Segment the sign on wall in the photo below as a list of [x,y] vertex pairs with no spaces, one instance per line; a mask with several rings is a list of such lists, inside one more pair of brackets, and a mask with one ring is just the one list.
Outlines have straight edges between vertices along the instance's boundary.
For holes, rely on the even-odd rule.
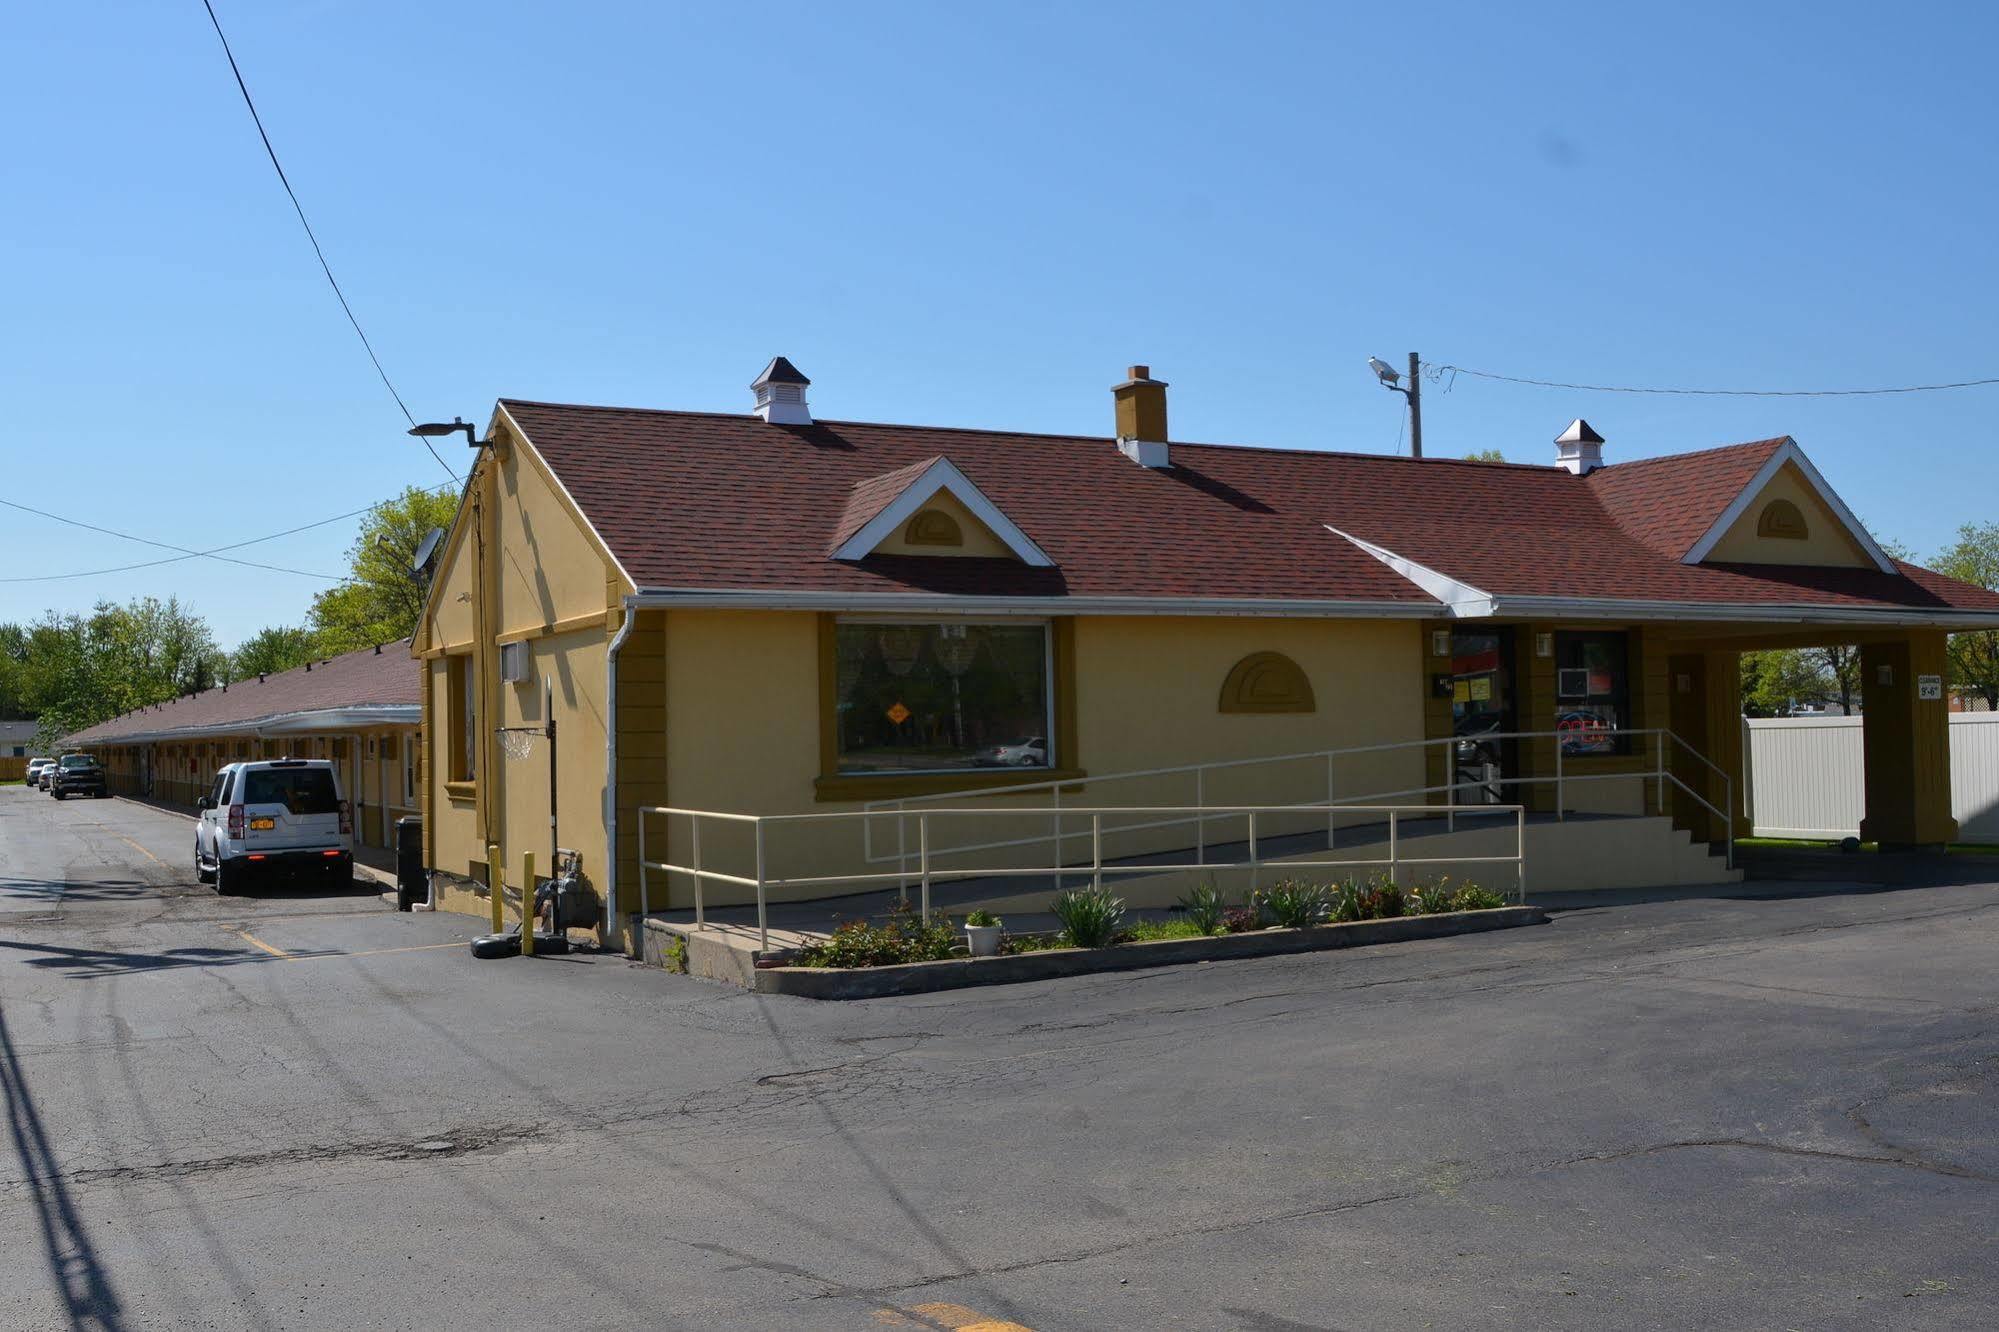
[[1943,699],[1943,684],[1941,675],[1918,675],[1918,699],[1923,700],[1935,701]]

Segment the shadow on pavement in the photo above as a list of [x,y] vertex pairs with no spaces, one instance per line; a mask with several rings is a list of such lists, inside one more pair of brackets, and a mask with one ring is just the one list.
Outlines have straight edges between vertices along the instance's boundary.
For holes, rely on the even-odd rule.
[[157,953],[121,952],[15,940],[0,940],[0,948],[42,954],[25,960],[26,966],[61,971],[70,978],[90,978],[178,968],[228,966],[249,963],[265,963],[335,955],[338,950],[309,950],[289,952],[285,957],[252,949],[196,947],[170,949]]
[[13,1144],[34,1203],[50,1273],[61,1294],[70,1328],[109,1332],[124,1327],[121,1304],[79,1215],[22,1074],[4,1012],[0,1010],[0,1093],[4,1096]]

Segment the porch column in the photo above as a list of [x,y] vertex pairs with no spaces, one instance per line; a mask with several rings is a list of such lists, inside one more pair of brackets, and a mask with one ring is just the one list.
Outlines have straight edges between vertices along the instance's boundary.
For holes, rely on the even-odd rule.
[[[1716,809],[1728,811],[1738,837],[1750,834],[1743,765],[1740,654],[1734,651],[1677,652],[1668,658],[1669,726],[1686,743],[1732,778],[1733,788],[1709,766],[1676,746],[1671,746],[1669,771]],[[1675,827],[1688,829],[1697,841],[1718,842],[1726,835],[1726,825],[1706,808],[1674,791],[1669,799]]]
[[[1900,640],[1861,645],[1865,803],[1859,836],[1888,850],[1939,849],[1957,838],[1957,825],[1951,813],[1948,712],[1942,685],[1947,677],[1944,632],[1916,629]],[[1935,697],[1923,697],[1926,685]]]

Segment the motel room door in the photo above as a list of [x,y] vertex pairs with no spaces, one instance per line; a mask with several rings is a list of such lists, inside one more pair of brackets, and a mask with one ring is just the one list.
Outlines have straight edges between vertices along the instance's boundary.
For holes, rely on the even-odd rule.
[[1451,770],[1455,804],[1517,804],[1520,798],[1504,781],[1518,775],[1518,744],[1512,739],[1496,738],[1517,730],[1513,683],[1513,629],[1504,626],[1480,629],[1452,629],[1452,711],[1454,743]]

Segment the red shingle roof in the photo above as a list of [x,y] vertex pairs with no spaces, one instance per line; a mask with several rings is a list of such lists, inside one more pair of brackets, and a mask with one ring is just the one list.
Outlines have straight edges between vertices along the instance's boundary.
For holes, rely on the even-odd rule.
[[835,549],[846,542],[876,517],[920,476],[940,458],[933,456],[855,483],[848,496],[846,505],[830,539],[828,550]]
[[[1556,467],[1174,443],[1170,469],[1145,469],[1122,456],[1111,439],[829,421],[782,427],[745,415],[606,408],[504,400],[502,404],[563,483],[637,585],[645,589],[1367,601],[1421,612],[1433,598],[1327,527],[1331,525],[1495,595],[1999,612],[1999,596],[1916,569],[1905,579],[1870,569],[1680,564],[1680,559],[1782,440],[1605,467],[1582,479]],[[877,555],[842,563],[826,555],[896,475],[906,478],[938,456],[947,457],[1053,558],[1055,568],[1031,568],[1006,560]]]
[[172,731],[199,734],[227,733],[278,717],[298,713],[375,706],[417,706],[421,704],[422,666],[412,660],[406,645],[397,642],[378,649],[363,649],[257,680],[252,678],[121,715],[65,738],[65,745],[111,744],[128,737]]

